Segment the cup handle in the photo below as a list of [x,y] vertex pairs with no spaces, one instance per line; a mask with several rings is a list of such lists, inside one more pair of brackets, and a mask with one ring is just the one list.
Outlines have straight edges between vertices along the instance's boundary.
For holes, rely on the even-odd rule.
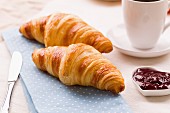
[[[166,23],[164,27],[163,32],[170,26],[170,22]],[[170,1],[168,1],[168,11],[170,8]]]

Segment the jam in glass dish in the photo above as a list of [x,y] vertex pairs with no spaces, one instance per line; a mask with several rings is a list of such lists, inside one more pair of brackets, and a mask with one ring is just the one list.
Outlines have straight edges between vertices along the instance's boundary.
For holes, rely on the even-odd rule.
[[153,95],[156,96],[161,95],[165,95],[170,94],[170,73],[161,71],[159,71],[155,69],[148,67],[143,67],[141,68],[137,68],[133,74],[132,78],[134,82],[138,87],[138,88],[142,94],[147,95],[145,96],[149,96]]

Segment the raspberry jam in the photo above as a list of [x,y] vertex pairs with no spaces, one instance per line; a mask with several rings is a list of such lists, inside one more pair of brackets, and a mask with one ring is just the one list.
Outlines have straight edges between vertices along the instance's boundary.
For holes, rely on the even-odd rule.
[[165,89],[170,89],[170,73],[166,72],[162,72],[151,68],[139,68],[134,72],[133,76],[133,80],[142,88],[140,89],[146,90],[150,90]]

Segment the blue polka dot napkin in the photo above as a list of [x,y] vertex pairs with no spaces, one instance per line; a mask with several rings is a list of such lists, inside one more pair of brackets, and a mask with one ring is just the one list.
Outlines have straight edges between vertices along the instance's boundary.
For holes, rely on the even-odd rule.
[[25,38],[19,33],[18,28],[14,28],[3,33],[3,37],[7,45],[7,46],[11,53],[13,53],[13,51],[19,51],[22,53],[23,59],[23,64],[22,69],[20,75],[23,85],[24,91],[28,101],[30,107],[30,111],[34,113],[38,112],[39,113],[131,113],[131,111],[126,103],[121,96],[122,95],[115,95],[108,91],[102,91],[92,87],[74,86],[67,86],[61,83],[58,79],[51,76],[50,77],[48,73],[43,72],[36,68],[36,67],[32,61],[32,59],[31,55],[34,49],[43,47],[45,46],[40,44],[35,41],[30,41]]

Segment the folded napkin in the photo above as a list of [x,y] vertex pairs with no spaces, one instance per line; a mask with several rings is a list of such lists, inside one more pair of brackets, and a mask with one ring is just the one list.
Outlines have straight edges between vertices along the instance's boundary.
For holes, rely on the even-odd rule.
[[106,113],[131,113],[131,111],[126,103],[123,99],[121,95],[115,95],[108,91],[102,91],[92,87],[72,86],[67,86],[61,83],[58,79],[48,75],[48,74],[37,69],[32,61],[31,55],[34,49],[44,47],[44,45],[42,45],[34,41],[28,40],[27,39],[22,37],[22,35],[18,32],[18,28],[14,28],[5,32],[2,34],[5,41],[10,52],[12,53],[16,50],[21,52],[23,57],[23,64],[22,69],[20,73],[24,91],[27,98],[30,109],[31,112],[34,113],[38,112],[39,113],[68,113],[66,112],[73,113],[77,112],[82,113],[101,113],[99,112]]

